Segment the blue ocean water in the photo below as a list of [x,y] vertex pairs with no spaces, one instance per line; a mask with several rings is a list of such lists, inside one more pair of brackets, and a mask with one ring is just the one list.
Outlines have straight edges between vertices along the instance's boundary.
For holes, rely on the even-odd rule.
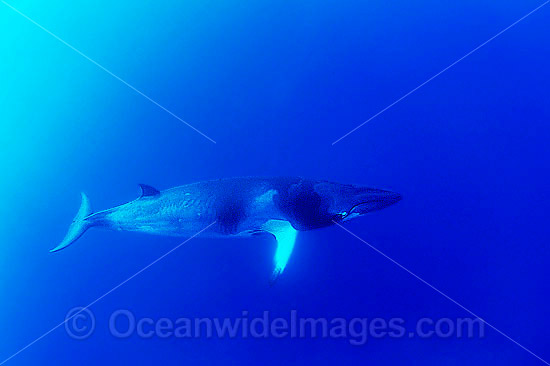
[[[541,8],[339,142],[333,142],[539,6],[543,1],[397,1],[284,3],[211,1],[34,2],[14,0],[0,3],[0,158],[2,202],[0,209],[2,252],[0,259],[0,361],[7,365],[124,364],[274,365],[289,364],[539,365],[550,359],[549,268],[549,162],[550,5]],[[75,245],[59,253],[47,252],[61,240],[79,206],[81,190],[87,193],[95,209],[105,209],[137,198],[141,182],[163,189],[196,181],[234,176],[299,176],[366,185],[398,192],[405,198],[396,205],[347,224],[346,228],[385,254],[387,258],[337,226],[300,234],[285,272],[273,286],[269,285],[275,242],[269,238],[215,239],[195,238],[125,282],[129,278],[181,243],[183,239],[90,229]],[[225,319],[297,316],[320,319],[403,319],[407,331],[402,337],[371,336],[364,342],[349,342],[358,336],[207,336],[115,336],[108,323],[117,310],[129,311],[137,319],[152,319],[155,327],[161,319]],[[481,337],[408,336],[418,319],[457,319],[477,316],[489,323]],[[70,309],[90,304],[96,327],[85,339],[74,339],[63,322]],[[95,64],[93,60],[214,140],[214,144]],[[72,324],[85,332],[86,318]],[[46,30],[83,53],[77,53]]]

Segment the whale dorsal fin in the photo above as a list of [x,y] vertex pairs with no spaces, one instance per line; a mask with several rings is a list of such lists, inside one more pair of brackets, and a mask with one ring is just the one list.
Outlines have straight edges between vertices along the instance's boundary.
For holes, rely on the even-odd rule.
[[140,197],[155,196],[161,193],[155,188],[151,186],[143,184],[139,184],[139,185],[141,189],[141,193]]
[[293,250],[297,234],[297,230],[287,221],[279,220],[270,220],[261,228],[265,231],[270,233],[275,236],[277,243],[277,247],[274,259],[274,263],[275,267],[270,281],[272,285],[275,281],[284,270]]

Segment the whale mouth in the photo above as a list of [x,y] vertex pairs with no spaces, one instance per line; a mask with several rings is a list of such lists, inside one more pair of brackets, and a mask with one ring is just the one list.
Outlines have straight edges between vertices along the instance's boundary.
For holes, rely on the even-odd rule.
[[354,205],[349,211],[348,216],[353,214],[360,215],[368,213],[374,211],[380,210],[387,207],[392,205],[402,200],[402,196],[398,193],[393,192],[389,191],[381,191],[372,192],[366,195],[366,197],[361,197],[363,198],[360,203]]

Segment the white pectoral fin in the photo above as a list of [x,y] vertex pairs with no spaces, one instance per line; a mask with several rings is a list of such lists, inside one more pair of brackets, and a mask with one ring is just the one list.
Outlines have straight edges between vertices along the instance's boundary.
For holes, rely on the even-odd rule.
[[276,220],[270,220],[264,225],[263,229],[275,236],[277,243],[277,247],[274,259],[274,263],[275,267],[270,282],[273,283],[284,270],[292,252],[297,236],[297,232],[288,221]]

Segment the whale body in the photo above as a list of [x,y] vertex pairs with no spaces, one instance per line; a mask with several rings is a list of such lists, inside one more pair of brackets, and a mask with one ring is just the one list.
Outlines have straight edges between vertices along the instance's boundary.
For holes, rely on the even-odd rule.
[[257,177],[242,177],[199,182],[160,191],[148,185],[140,184],[141,194],[137,199],[122,205],[94,213],[86,195],[82,192],[82,202],[79,210],[62,242],[51,251],[58,251],[72,244],[90,227],[100,227],[115,230],[140,232],[158,235],[185,237],[195,236],[198,232],[207,237],[250,236],[268,232],[274,236],[278,244],[274,259],[275,267],[272,276],[272,282],[282,273],[291,254],[298,232],[320,228],[349,220],[394,204],[402,198],[399,194],[389,191],[346,184],[292,177],[263,178]]

